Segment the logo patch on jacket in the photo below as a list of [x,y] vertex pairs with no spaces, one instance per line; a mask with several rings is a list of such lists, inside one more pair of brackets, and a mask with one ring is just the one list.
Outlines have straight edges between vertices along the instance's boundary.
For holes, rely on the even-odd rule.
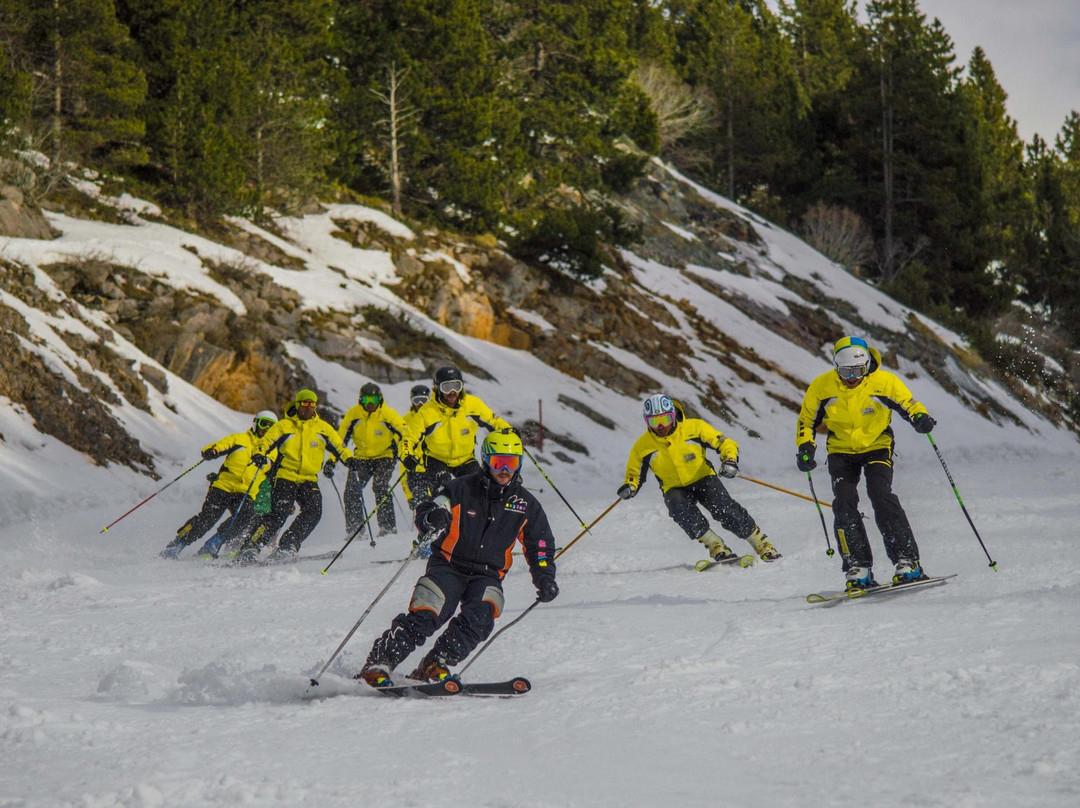
[[376,429],[373,434],[377,436],[380,436],[384,434],[383,430],[379,429]]
[[683,458],[685,462],[691,462],[696,459],[696,452],[691,452],[687,454]]
[[874,415],[876,411],[876,407],[871,404],[864,408],[861,412],[861,414],[869,416]]
[[505,509],[523,513],[527,512],[528,506],[528,501],[515,495],[506,500]]
[[462,428],[460,432],[460,435],[465,436],[469,435],[471,430],[470,431],[470,427],[466,427]]

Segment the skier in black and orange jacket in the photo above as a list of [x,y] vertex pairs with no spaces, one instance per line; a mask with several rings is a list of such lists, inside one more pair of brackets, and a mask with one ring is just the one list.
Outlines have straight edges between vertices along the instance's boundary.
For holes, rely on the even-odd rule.
[[555,580],[554,539],[545,513],[539,501],[522,485],[519,472],[523,455],[521,439],[511,431],[490,432],[482,444],[483,469],[445,482],[435,493],[434,498],[417,506],[415,523],[422,536],[436,535],[425,573],[416,583],[407,612],[397,615],[388,630],[375,641],[359,677],[374,687],[390,686],[392,670],[449,620],[449,624],[409,678],[435,682],[450,675],[449,668],[465,659],[477,645],[490,635],[504,604],[502,581],[511,565],[513,547],[521,541],[539,602],[550,602],[560,592]]

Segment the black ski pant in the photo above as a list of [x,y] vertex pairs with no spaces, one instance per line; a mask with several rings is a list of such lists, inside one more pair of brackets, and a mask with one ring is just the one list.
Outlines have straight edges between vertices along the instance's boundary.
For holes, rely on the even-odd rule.
[[421,503],[429,500],[434,496],[434,492],[444,483],[454,479],[476,471],[480,468],[479,462],[473,458],[457,466],[451,466],[439,460],[429,457],[424,457],[424,463],[425,471],[407,479],[410,489],[413,494],[413,510]]
[[369,481],[373,481],[375,504],[382,503],[377,512],[377,518],[380,534],[396,532],[396,521],[393,501],[388,497],[391,479],[398,461],[392,458],[363,459],[359,469],[349,469],[344,492],[344,505],[346,520],[346,535],[351,536],[362,524],[367,517],[363,499],[363,491]]
[[898,498],[892,491],[893,471],[891,448],[887,448],[859,454],[828,454],[828,469],[832,480],[834,520],[834,530],[843,560],[844,572],[853,566],[872,568],[873,557],[863,520],[858,508],[859,498],[857,487],[861,476],[865,474],[867,492],[878,528],[882,535],[888,559],[894,564],[901,558],[918,559],[919,551],[906,514]]
[[319,522],[322,514],[322,496],[317,481],[296,482],[283,479],[279,476],[274,481],[271,512],[264,517],[251,536],[251,542],[261,546],[267,545],[282,527],[294,509],[295,502],[301,510],[281,539],[278,546],[283,549],[297,551]]
[[734,500],[714,473],[687,486],[670,488],[663,496],[670,516],[686,533],[691,539],[697,540],[710,528],[709,522],[702,514],[697,505],[703,506],[722,527],[743,540],[751,535],[756,523],[743,506]]
[[447,666],[455,665],[462,661],[483,641],[490,635],[503,604],[501,580],[495,575],[465,573],[439,556],[431,556],[424,576],[417,581],[408,611],[395,617],[389,629],[375,641],[367,660],[368,664],[381,664],[393,669],[449,620],[446,630],[438,637],[427,657]]
[[199,539],[212,527],[216,524],[226,510],[234,515],[246,496],[242,493],[231,493],[210,485],[200,511],[188,520],[177,530],[176,536],[186,547]]

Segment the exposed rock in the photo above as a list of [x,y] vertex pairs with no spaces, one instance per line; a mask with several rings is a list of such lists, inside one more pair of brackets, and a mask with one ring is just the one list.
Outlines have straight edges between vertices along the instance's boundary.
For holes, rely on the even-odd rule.
[[0,236],[46,240],[58,237],[59,233],[53,230],[38,207],[27,204],[21,191],[13,186],[5,186],[0,189]]

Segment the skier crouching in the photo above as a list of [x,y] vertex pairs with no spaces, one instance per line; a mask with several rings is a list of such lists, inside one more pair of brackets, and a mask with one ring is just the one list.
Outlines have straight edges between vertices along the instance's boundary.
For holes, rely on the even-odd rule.
[[744,507],[734,500],[720,481],[713,466],[705,457],[705,447],[713,448],[721,455],[721,476],[732,479],[738,473],[738,444],[701,419],[688,419],[670,397],[664,394],[654,394],[643,402],[643,414],[647,429],[635,442],[629,454],[624,482],[618,489],[618,496],[625,500],[635,497],[650,468],[657,477],[670,516],[689,537],[702,543],[715,561],[727,561],[738,557],[713,530],[698,508],[699,503],[727,530],[747,541],[762,560],[770,562],[781,557]]
[[519,474],[524,450],[520,438],[510,431],[491,432],[482,443],[482,469],[448,481],[436,490],[433,499],[418,504],[414,522],[422,537],[436,535],[424,575],[416,583],[407,612],[395,616],[389,629],[375,640],[364,667],[357,677],[374,687],[391,686],[393,670],[443,625],[450,622],[409,678],[433,683],[450,675],[449,667],[462,662],[491,632],[504,604],[502,581],[511,565],[513,547],[521,541],[539,602],[551,602],[560,592],[555,580],[554,539],[546,515],[539,501],[523,485]]

